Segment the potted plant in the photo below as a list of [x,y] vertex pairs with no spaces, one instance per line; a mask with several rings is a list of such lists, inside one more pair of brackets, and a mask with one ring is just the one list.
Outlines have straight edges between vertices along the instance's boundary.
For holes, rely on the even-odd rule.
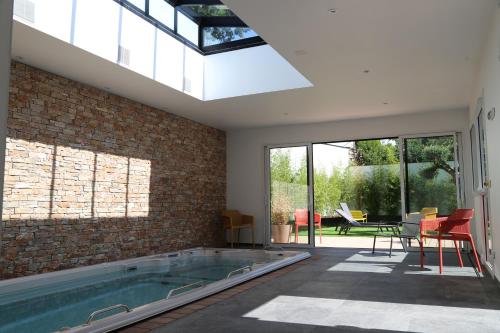
[[291,208],[289,201],[287,197],[283,195],[277,195],[272,202],[271,215],[271,230],[272,242],[277,243],[289,243],[290,236],[291,232],[291,225],[289,220]]

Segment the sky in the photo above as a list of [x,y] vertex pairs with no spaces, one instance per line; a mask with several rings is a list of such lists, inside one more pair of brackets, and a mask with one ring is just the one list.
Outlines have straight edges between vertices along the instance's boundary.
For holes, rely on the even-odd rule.
[[[313,162],[315,170],[319,170],[323,169],[330,177],[334,167],[344,169],[349,165],[349,151],[354,145],[354,141],[350,141],[346,142],[336,142],[321,144],[313,144]],[[297,147],[283,148],[280,149],[288,149],[290,153],[292,166],[294,169],[298,169],[302,160],[306,157],[307,152],[306,147],[302,146]],[[384,139],[386,140],[381,140],[383,144],[395,144],[395,141],[391,139]]]
[[[314,165],[315,169],[322,169],[326,171],[328,175],[331,175],[334,166],[343,169],[347,167],[349,162],[349,151],[353,146],[355,142],[336,142],[338,143],[322,144],[313,144],[313,151]],[[289,150],[291,158],[292,167],[295,169],[300,167],[300,162],[306,157],[306,147],[299,147],[283,148]]]

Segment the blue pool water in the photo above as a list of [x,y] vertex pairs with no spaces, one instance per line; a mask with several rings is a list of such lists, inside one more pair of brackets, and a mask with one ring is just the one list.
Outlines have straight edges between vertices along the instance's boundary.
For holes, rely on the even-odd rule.
[[193,283],[201,281],[208,283],[226,278],[227,274],[234,270],[255,263],[252,259],[233,257],[201,256],[186,256],[157,262],[153,265],[149,264],[139,264],[109,270],[66,281],[60,281],[40,287],[23,289],[22,292],[0,294],[0,333],[46,333],[55,331],[65,327],[73,327],[83,324],[91,312],[110,306],[118,304],[125,304],[132,308],[160,300],[165,299],[170,290]]

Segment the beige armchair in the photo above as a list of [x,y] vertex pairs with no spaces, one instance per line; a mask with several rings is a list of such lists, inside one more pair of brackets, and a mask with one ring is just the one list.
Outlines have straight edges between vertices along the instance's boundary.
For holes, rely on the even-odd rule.
[[231,242],[231,249],[234,245],[234,231],[238,229],[238,244],[239,246],[240,234],[240,230],[244,228],[250,228],[252,235],[252,243],[255,248],[255,237],[254,239],[255,229],[254,220],[253,216],[241,214],[238,210],[225,210],[221,213],[224,224],[224,233],[228,230],[230,231]]

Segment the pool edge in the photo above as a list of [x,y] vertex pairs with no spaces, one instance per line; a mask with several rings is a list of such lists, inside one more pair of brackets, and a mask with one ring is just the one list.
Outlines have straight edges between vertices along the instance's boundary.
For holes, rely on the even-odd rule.
[[[96,321],[89,325],[83,325],[59,332],[72,333],[97,333],[108,332],[131,325],[157,315],[173,310],[177,308],[223,291],[245,282],[293,264],[311,257],[309,252],[302,250],[284,250],[271,252],[296,252],[296,255],[277,261],[243,274],[209,284],[204,287],[193,290],[189,292],[167,300],[167,299],[148,304],[138,307],[127,313],[121,313]],[[196,248],[174,252],[176,253],[204,249],[208,248]],[[208,249],[230,251],[233,249],[223,249],[210,248]],[[234,249],[236,251],[243,249]]]

